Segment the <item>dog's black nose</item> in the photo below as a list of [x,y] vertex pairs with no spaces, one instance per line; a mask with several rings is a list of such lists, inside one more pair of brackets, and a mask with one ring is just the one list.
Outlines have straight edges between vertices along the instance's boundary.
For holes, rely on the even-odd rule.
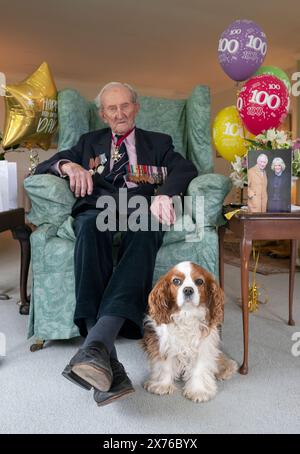
[[190,296],[194,293],[194,289],[191,287],[185,287],[183,290],[184,295],[186,296]]

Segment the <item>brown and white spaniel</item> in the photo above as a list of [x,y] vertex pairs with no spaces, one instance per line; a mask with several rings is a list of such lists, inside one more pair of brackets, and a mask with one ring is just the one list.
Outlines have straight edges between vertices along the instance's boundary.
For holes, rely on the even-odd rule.
[[176,387],[174,382],[181,378],[185,382],[183,392],[185,397],[195,402],[202,402],[207,401],[215,396],[217,391],[216,379],[228,379],[237,371],[237,363],[226,357],[219,348],[220,340],[218,326],[222,324],[223,318],[224,295],[222,290],[209,272],[198,265],[191,262],[182,262],[177,265],[161,278],[155,286],[149,296],[149,314],[145,320],[145,332],[142,344],[150,360],[151,370],[151,376],[144,386],[147,391],[157,394],[169,394],[175,391]]

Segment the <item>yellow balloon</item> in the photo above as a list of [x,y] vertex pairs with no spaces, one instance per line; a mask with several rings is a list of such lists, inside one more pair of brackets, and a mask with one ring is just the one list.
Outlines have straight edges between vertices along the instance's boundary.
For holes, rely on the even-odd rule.
[[254,136],[245,129],[238,113],[236,106],[233,105],[222,109],[217,115],[214,121],[213,128],[213,139],[215,147],[220,155],[228,161],[235,161],[235,155],[242,156],[246,154],[247,150],[247,142],[244,138],[254,139]]
[[57,90],[48,65],[45,61],[33,74],[17,85],[7,85],[5,98],[6,114],[2,145],[6,149],[21,144],[29,148],[36,146],[47,150],[51,143],[51,138],[56,132],[58,123],[57,104]]

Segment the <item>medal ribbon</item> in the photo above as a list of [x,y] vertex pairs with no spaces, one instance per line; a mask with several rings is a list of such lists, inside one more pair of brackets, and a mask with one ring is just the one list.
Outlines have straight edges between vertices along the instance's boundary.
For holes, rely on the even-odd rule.
[[[126,137],[136,128],[134,127],[131,129],[125,134],[119,137],[118,138],[116,142],[114,138],[113,136],[112,134],[112,139],[114,142],[115,148],[119,149],[122,143],[126,138]],[[117,136],[115,133],[115,137]]]

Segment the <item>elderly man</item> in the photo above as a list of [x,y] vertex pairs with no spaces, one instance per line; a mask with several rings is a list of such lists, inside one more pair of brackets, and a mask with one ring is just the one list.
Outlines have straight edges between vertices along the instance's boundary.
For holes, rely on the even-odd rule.
[[266,154],[261,153],[257,158],[257,164],[248,170],[248,208],[249,212],[266,212],[268,196],[267,193],[267,177],[265,169],[268,162],[268,158]]
[[[151,287],[156,256],[163,239],[163,224],[172,225],[176,220],[171,196],[183,195],[189,183],[198,174],[195,166],[174,150],[171,137],[167,135],[135,128],[135,118],[139,110],[136,92],[127,84],[113,82],[106,85],[98,96],[100,106],[99,114],[109,128],[84,134],[76,145],[69,150],[58,153],[37,167],[36,173],[51,173],[69,179],[71,189],[77,198],[72,212],[76,237],[75,260],[76,305],[74,320],[86,341],[63,371],[63,375],[73,382],[87,389],[94,387],[94,398],[99,405],[104,405],[135,391],[122,365],[118,360],[114,342],[118,334],[131,338],[141,338],[143,334],[143,319]],[[152,202],[148,211],[149,218],[153,215],[160,227],[156,229],[122,231],[121,242],[117,264],[113,271],[112,241],[115,231],[97,228],[96,219],[100,212],[101,197],[109,195],[117,201],[120,190],[126,190],[128,200],[135,195],[142,195]],[[116,209],[120,218],[123,213],[123,208],[117,204]]]

